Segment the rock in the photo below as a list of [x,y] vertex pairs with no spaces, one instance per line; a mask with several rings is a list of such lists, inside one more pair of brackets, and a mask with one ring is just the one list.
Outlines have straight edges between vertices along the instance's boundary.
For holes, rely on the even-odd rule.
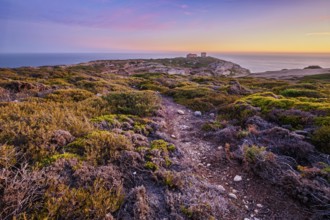
[[228,195],[230,198],[237,199],[237,196],[235,194],[231,193],[228,194]]
[[195,111],[194,114],[196,117],[201,117],[202,115],[203,114],[199,111]]
[[259,208],[263,208],[263,206],[264,205],[260,204],[255,205]]
[[177,113],[181,115],[184,115],[185,113],[185,112],[181,110],[177,110]]
[[210,117],[213,117],[211,118],[215,117],[215,114],[214,113],[210,113]]
[[103,95],[101,93],[97,93],[96,95],[97,97],[101,97]]
[[224,187],[222,185],[218,185],[217,188],[222,191],[226,191]]
[[235,194],[239,191],[236,190],[234,189],[231,191]]
[[237,182],[242,181],[242,177],[238,175],[237,174],[234,178],[234,181]]
[[177,137],[174,135],[170,135],[172,136],[170,137],[175,139]]
[[68,144],[74,140],[74,138],[71,134],[70,132],[63,130],[56,130],[53,134],[51,140],[52,143],[57,145],[58,146],[62,147]]
[[208,163],[207,166],[208,167],[210,167],[212,165]]

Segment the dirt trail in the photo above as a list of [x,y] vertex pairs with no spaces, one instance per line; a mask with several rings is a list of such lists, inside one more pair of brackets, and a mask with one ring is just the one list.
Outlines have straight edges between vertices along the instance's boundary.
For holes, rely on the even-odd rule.
[[[209,184],[217,186],[222,185],[225,189],[225,194],[223,194],[230,205],[235,208],[239,212],[233,212],[231,216],[224,219],[242,219],[246,218],[251,219],[309,219],[310,214],[306,212],[302,205],[288,197],[282,190],[265,182],[252,174],[244,171],[243,166],[234,161],[228,161],[225,156],[225,151],[223,147],[218,145],[210,140],[205,140],[201,133],[201,127],[205,122],[215,119],[208,115],[204,115],[200,117],[196,117],[192,111],[178,104],[174,103],[172,99],[163,96],[163,103],[165,114],[166,128],[164,132],[164,137],[175,144],[181,156],[172,158],[173,162],[183,169],[188,170],[193,175],[199,176]],[[237,175],[242,176],[242,181],[235,182],[233,178]],[[231,198],[230,193],[236,194],[237,199]],[[179,114],[178,110],[184,111],[183,115]]]

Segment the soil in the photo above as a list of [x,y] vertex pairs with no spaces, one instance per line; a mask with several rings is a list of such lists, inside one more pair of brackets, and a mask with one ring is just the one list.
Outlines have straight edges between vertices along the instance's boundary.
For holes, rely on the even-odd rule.
[[[215,118],[208,115],[204,115],[200,117],[195,116],[194,112],[174,102],[171,98],[163,97],[163,102],[166,125],[163,135],[168,140],[174,143],[180,153],[179,156],[172,158],[173,164],[182,170],[189,171],[193,175],[201,177],[206,183],[217,186],[220,185],[226,189],[225,194],[223,194],[228,202],[236,211],[222,219],[242,219],[246,218],[251,219],[298,219],[296,220],[310,219],[311,215],[306,207],[291,198],[287,195],[279,188],[270,184],[259,178],[252,173],[245,170],[243,165],[236,161],[227,159],[224,146],[219,146],[211,140],[205,140],[201,131],[201,126],[205,123]],[[235,182],[233,178],[237,175],[242,176],[242,181]],[[234,192],[238,199],[230,198],[227,194]],[[179,115],[178,110],[184,111],[184,115]]]

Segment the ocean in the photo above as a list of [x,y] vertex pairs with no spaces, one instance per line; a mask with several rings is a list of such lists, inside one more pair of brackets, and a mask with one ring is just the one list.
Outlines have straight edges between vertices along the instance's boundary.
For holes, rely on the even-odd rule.
[[[59,65],[76,64],[96,60],[108,60],[121,59],[139,59],[161,58],[182,57],[186,55],[183,53],[40,53],[30,54],[26,53],[24,54],[0,54],[0,67],[8,67],[12,68],[26,66],[35,66]],[[233,53],[211,53],[207,55],[236,63],[248,69],[252,72],[260,72],[287,69],[303,68],[312,65],[318,65],[324,68],[330,68],[330,54],[271,54]]]

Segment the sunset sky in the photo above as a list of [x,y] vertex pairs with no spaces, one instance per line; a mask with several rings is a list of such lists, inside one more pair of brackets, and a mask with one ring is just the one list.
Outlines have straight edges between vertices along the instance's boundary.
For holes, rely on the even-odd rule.
[[0,52],[141,52],[166,51],[171,52],[180,51],[237,52],[325,52],[330,53],[330,0],[168,0],[0,0]]

